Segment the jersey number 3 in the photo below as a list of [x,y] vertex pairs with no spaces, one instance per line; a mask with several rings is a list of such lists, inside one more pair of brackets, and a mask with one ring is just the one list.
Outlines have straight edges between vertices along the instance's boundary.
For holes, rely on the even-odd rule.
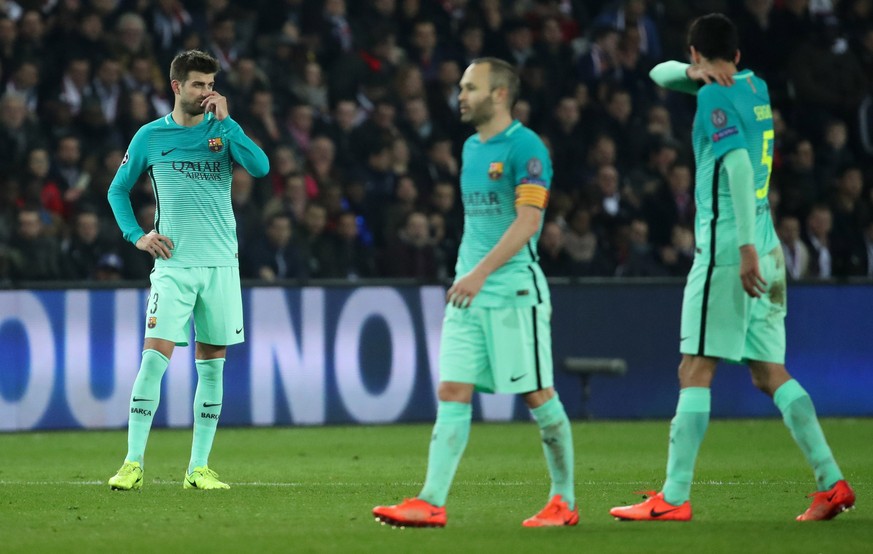
[[767,174],[764,186],[756,190],[756,198],[760,200],[767,198],[769,190],[770,180],[772,171],[773,159],[769,152],[770,147],[770,143],[774,138],[774,130],[770,129],[763,132],[763,139],[761,160],[761,164],[765,165],[767,169]]

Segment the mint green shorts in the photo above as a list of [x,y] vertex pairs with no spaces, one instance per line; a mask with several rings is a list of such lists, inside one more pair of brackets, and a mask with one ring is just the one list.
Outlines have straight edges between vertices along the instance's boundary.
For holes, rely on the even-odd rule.
[[716,266],[694,263],[688,277],[683,298],[680,338],[680,352],[684,354],[714,357],[734,363],[746,363],[751,360],[784,364],[786,344],[784,322],[787,311],[785,265],[781,248],[777,247],[759,260],[761,274],[767,283],[767,291],[759,298],[751,298],[743,291],[738,265]]
[[443,322],[439,362],[440,381],[474,384],[477,391],[491,393],[524,394],[553,386],[553,371],[550,327],[551,307],[548,303],[535,306],[518,308],[499,308],[473,307],[462,309],[447,305]]
[[180,346],[187,346],[190,332],[190,320],[193,315],[196,341],[205,344],[223,346],[244,342],[243,313],[239,271],[238,267],[197,267],[185,268],[155,267],[150,275],[151,289],[146,308],[146,324],[145,337],[169,340]]

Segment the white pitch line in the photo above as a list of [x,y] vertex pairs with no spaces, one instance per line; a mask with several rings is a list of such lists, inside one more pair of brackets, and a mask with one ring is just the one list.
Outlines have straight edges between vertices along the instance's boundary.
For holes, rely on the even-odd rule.
[[[357,482],[228,482],[228,484],[239,487],[282,487],[293,488],[316,487],[359,487],[366,484]],[[806,481],[722,481],[707,480],[692,483],[696,486],[790,486],[811,485]],[[26,481],[0,480],[0,486],[55,486],[59,485],[70,486],[107,486],[106,481]],[[500,487],[531,486],[541,485],[543,481],[485,481],[459,481],[454,484],[461,486],[496,486]],[[654,481],[603,481],[589,480],[576,482],[582,486],[629,486],[652,487],[656,486]],[[159,486],[180,486],[182,481],[150,480],[145,484]],[[387,486],[408,487],[420,486],[421,482],[393,482],[383,484]],[[857,486],[866,486],[866,482],[852,482]]]

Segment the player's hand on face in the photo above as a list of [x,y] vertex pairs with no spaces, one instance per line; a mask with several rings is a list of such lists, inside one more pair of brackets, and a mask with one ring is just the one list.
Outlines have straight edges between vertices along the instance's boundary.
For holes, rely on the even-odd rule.
[[473,271],[456,280],[447,292],[446,299],[447,302],[458,308],[466,308],[470,306],[474,297],[478,294],[485,282],[485,278],[480,276]]
[[740,274],[742,285],[744,290],[750,297],[757,298],[766,292],[766,282],[760,272],[759,263],[756,248],[752,245],[743,245],[740,249],[741,253]]
[[706,84],[714,82],[726,87],[730,86],[734,84],[733,74],[730,73],[728,69],[719,67],[712,66],[705,64],[693,64],[685,71],[689,78],[696,81],[701,81]]
[[207,92],[206,98],[200,103],[206,112],[213,112],[217,120],[221,121],[229,116],[229,113],[227,103],[227,99],[216,91]]
[[174,247],[172,241],[167,237],[153,230],[139,239],[138,239],[135,245],[137,249],[147,252],[154,258],[159,257],[163,259],[169,259],[172,255],[171,251]]

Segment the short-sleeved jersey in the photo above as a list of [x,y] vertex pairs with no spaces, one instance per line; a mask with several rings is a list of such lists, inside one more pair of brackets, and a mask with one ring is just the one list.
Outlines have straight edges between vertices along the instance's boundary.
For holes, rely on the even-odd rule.
[[[514,120],[505,130],[483,143],[477,134],[472,135],[463,145],[461,177],[461,193],[464,210],[464,230],[455,272],[459,277],[471,271],[495,246],[516,218],[516,199],[541,208],[545,207],[552,176],[552,167],[548,152],[541,139],[532,131]],[[488,276],[482,289],[472,302],[474,306],[489,307],[532,306],[550,299],[547,283],[538,262],[536,246],[541,227],[520,251],[502,266]]]
[[766,83],[748,70],[735,74],[735,85],[724,87],[714,83],[703,86],[698,93],[693,132],[693,145],[697,169],[695,195],[696,205],[695,236],[699,255],[714,265],[739,265],[740,258],[735,215],[726,173],[722,165],[724,155],[735,149],[747,149],[754,171],[755,205],[756,209],[754,243],[759,254],[767,253],[779,244],[770,213],[768,194],[774,144],[774,135],[769,95]]
[[[209,112],[200,124],[190,127],[178,125],[170,114],[145,125],[135,134],[111,187],[119,188],[127,194],[143,173],[147,173],[152,185],[156,202],[155,231],[172,239],[174,246],[171,259],[155,259],[156,266],[179,267],[215,267],[238,266],[238,251],[235,220],[231,204],[232,152],[233,136],[241,135],[248,141],[238,124],[229,118],[219,121]],[[126,234],[129,241],[137,239]]]

